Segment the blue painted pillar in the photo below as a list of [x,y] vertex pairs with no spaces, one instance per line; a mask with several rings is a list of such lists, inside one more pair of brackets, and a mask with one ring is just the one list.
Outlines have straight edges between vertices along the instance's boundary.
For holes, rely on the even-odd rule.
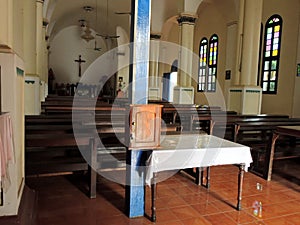
[[[150,35],[151,4],[151,0],[132,0],[131,36],[131,60],[129,80],[130,80],[132,90],[129,90],[129,98],[132,104],[147,104],[148,100],[148,81],[149,57]],[[126,175],[126,190],[125,194],[126,202],[126,210],[130,218],[144,216],[145,195],[144,190],[144,166],[143,150],[135,150],[133,151],[127,151],[126,164],[127,162]]]

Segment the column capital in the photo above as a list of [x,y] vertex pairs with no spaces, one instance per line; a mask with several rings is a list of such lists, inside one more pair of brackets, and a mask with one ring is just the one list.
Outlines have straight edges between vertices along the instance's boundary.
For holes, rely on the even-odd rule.
[[37,3],[42,3],[43,5],[44,1],[45,0],[36,0]]
[[150,39],[154,39],[157,40],[161,38],[161,34],[159,33],[151,33],[150,35]]
[[185,13],[181,13],[177,18],[177,23],[178,21],[179,25],[184,24],[190,24],[194,25],[196,20],[198,17],[199,16]]

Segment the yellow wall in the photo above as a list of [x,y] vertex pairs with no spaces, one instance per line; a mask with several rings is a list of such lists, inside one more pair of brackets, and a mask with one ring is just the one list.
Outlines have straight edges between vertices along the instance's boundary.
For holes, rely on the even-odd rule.
[[22,58],[24,57],[23,38],[23,20],[24,22],[23,12],[24,6],[23,8],[24,1],[22,0],[14,0],[13,11],[14,20],[13,31],[13,48],[15,53]]
[[199,17],[196,21],[195,29],[194,42],[194,53],[198,55],[199,53],[199,45],[202,38],[205,37],[209,40],[209,39],[214,33],[218,35],[219,41],[219,49],[217,75],[219,85],[216,93],[208,93],[204,94],[200,92],[197,92],[197,87],[196,85],[197,79],[194,79],[193,85],[195,89],[195,103],[200,105],[204,104],[217,105],[222,106],[224,100],[223,97],[223,91],[225,79],[225,68],[226,58],[225,60],[226,52],[226,42],[227,22],[223,15],[214,4],[210,4],[201,11],[197,12]]
[[275,113],[292,115],[293,100],[294,92],[294,84],[296,77],[296,63],[298,35],[299,11],[300,5],[298,0],[291,0],[287,1],[277,0],[264,0],[263,13],[263,24],[265,24],[269,17],[270,17],[274,14],[278,14],[282,17],[283,21],[283,28],[282,38],[279,71],[279,77],[277,95],[269,95],[263,94],[262,103],[262,113]]

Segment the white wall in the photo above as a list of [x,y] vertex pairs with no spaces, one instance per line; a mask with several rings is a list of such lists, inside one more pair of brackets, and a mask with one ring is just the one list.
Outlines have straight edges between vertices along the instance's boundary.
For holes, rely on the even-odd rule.
[[81,38],[81,28],[77,26],[71,26],[64,29],[57,34],[50,44],[49,67],[53,69],[55,75],[55,79],[54,83],[62,83],[60,82],[69,83],[76,83],[81,79],[78,75],[78,64],[74,60],[78,59],[79,55],[81,55],[82,60],[86,60],[86,62],[81,64],[81,75],[83,75],[85,71],[88,67],[97,57],[101,55],[105,52],[107,48],[105,43],[101,37],[96,37],[97,43],[97,47],[101,47],[101,51],[97,51],[93,50],[95,45],[95,39],[87,42]]
[[[9,175],[11,184],[7,191],[4,194],[4,205],[0,207],[0,216],[7,215],[16,215],[18,211],[20,200],[21,200],[24,183],[24,72],[24,61],[15,54],[10,54],[0,53],[1,81],[2,111],[10,113],[12,120],[14,147],[14,163],[9,163]],[[20,74],[17,73],[17,69],[23,72]]]

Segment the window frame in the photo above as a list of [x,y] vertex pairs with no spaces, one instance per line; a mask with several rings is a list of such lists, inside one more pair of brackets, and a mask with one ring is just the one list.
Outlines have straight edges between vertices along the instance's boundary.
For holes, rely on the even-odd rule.
[[[199,47],[199,53],[198,70],[198,76],[197,91],[200,92],[204,92],[206,91],[207,69],[207,58],[208,54],[207,52],[209,44],[209,42],[207,38],[205,37],[201,39]],[[202,52],[200,51],[203,51],[203,53],[206,49],[205,55],[200,53]],[[203,60],[205,64],[206,65],[201,65],[201,63]],[[201,73],[201,76],[200,73],[200,69],[204,74]],[[204,82],[201,81],[201,78],[204,79]],[[201,55],[206,56],[205,57],[205,61],[203,56]],[[201,87],[200,89],[200,85],[202,86],[203,84],[203,88]]]
[[[198,74],[197,92],[216,92],[218,62],[219,38],[217,34],[212,34],[209,40],[205,37],[202,38],[200,42],[199,49]],[[202,53],[204,46],[206,46],[206,53],[205,58],[206,60],[205,65],[200,64],[202,63],[204,57]],[[211,44],[213,44],[213,48],[211,48]],[[215,59],[213,53],[216,52],[215,55]],[[211,64],[210,58],[212,59],[212,63]],[[212,51],[210,50],[213,49]]]
[[[262,51],[263,56],[261,72],[261,80],[262,93],[265,94],[277,94],[278,83],[279,77],[279,73],[280,57],[281,49],[282,33],[283,21],[281,16],[277,14],[273,14],[267,21],[265,25],[264,36],[264,44],[263,53]],[[272,53],[274,49],[274,30],[276,26],[280,25],[279,30],[277,54],[276,56],[273,56]],[[268,37],[268,29],[272,28],[272,32],[271,39],[267,39]],[[267,48],[267,46],[270,46],[270,56],[266,56]],[[273,80],[271,79],[271,75],[272,71],[274,73],[275,71],[275,79]],[[276,69],[272,68],[272,62],[273,62],[276,61]],[[264,73],[267,72],[268,74],[268,78],[266,81],[264,78]],[[274,90],[270,90],[271,83],[274,83]],[[267,90],[264,91],[264,84],[267,84]],[[270,22],[277,18],[279,20],[277,21],[272,23]],[[269,45],[267,44],[268,40],[271,40],[271,43]],[[268,61],[268,69],[264,69],[266,68],[266,64]]]

